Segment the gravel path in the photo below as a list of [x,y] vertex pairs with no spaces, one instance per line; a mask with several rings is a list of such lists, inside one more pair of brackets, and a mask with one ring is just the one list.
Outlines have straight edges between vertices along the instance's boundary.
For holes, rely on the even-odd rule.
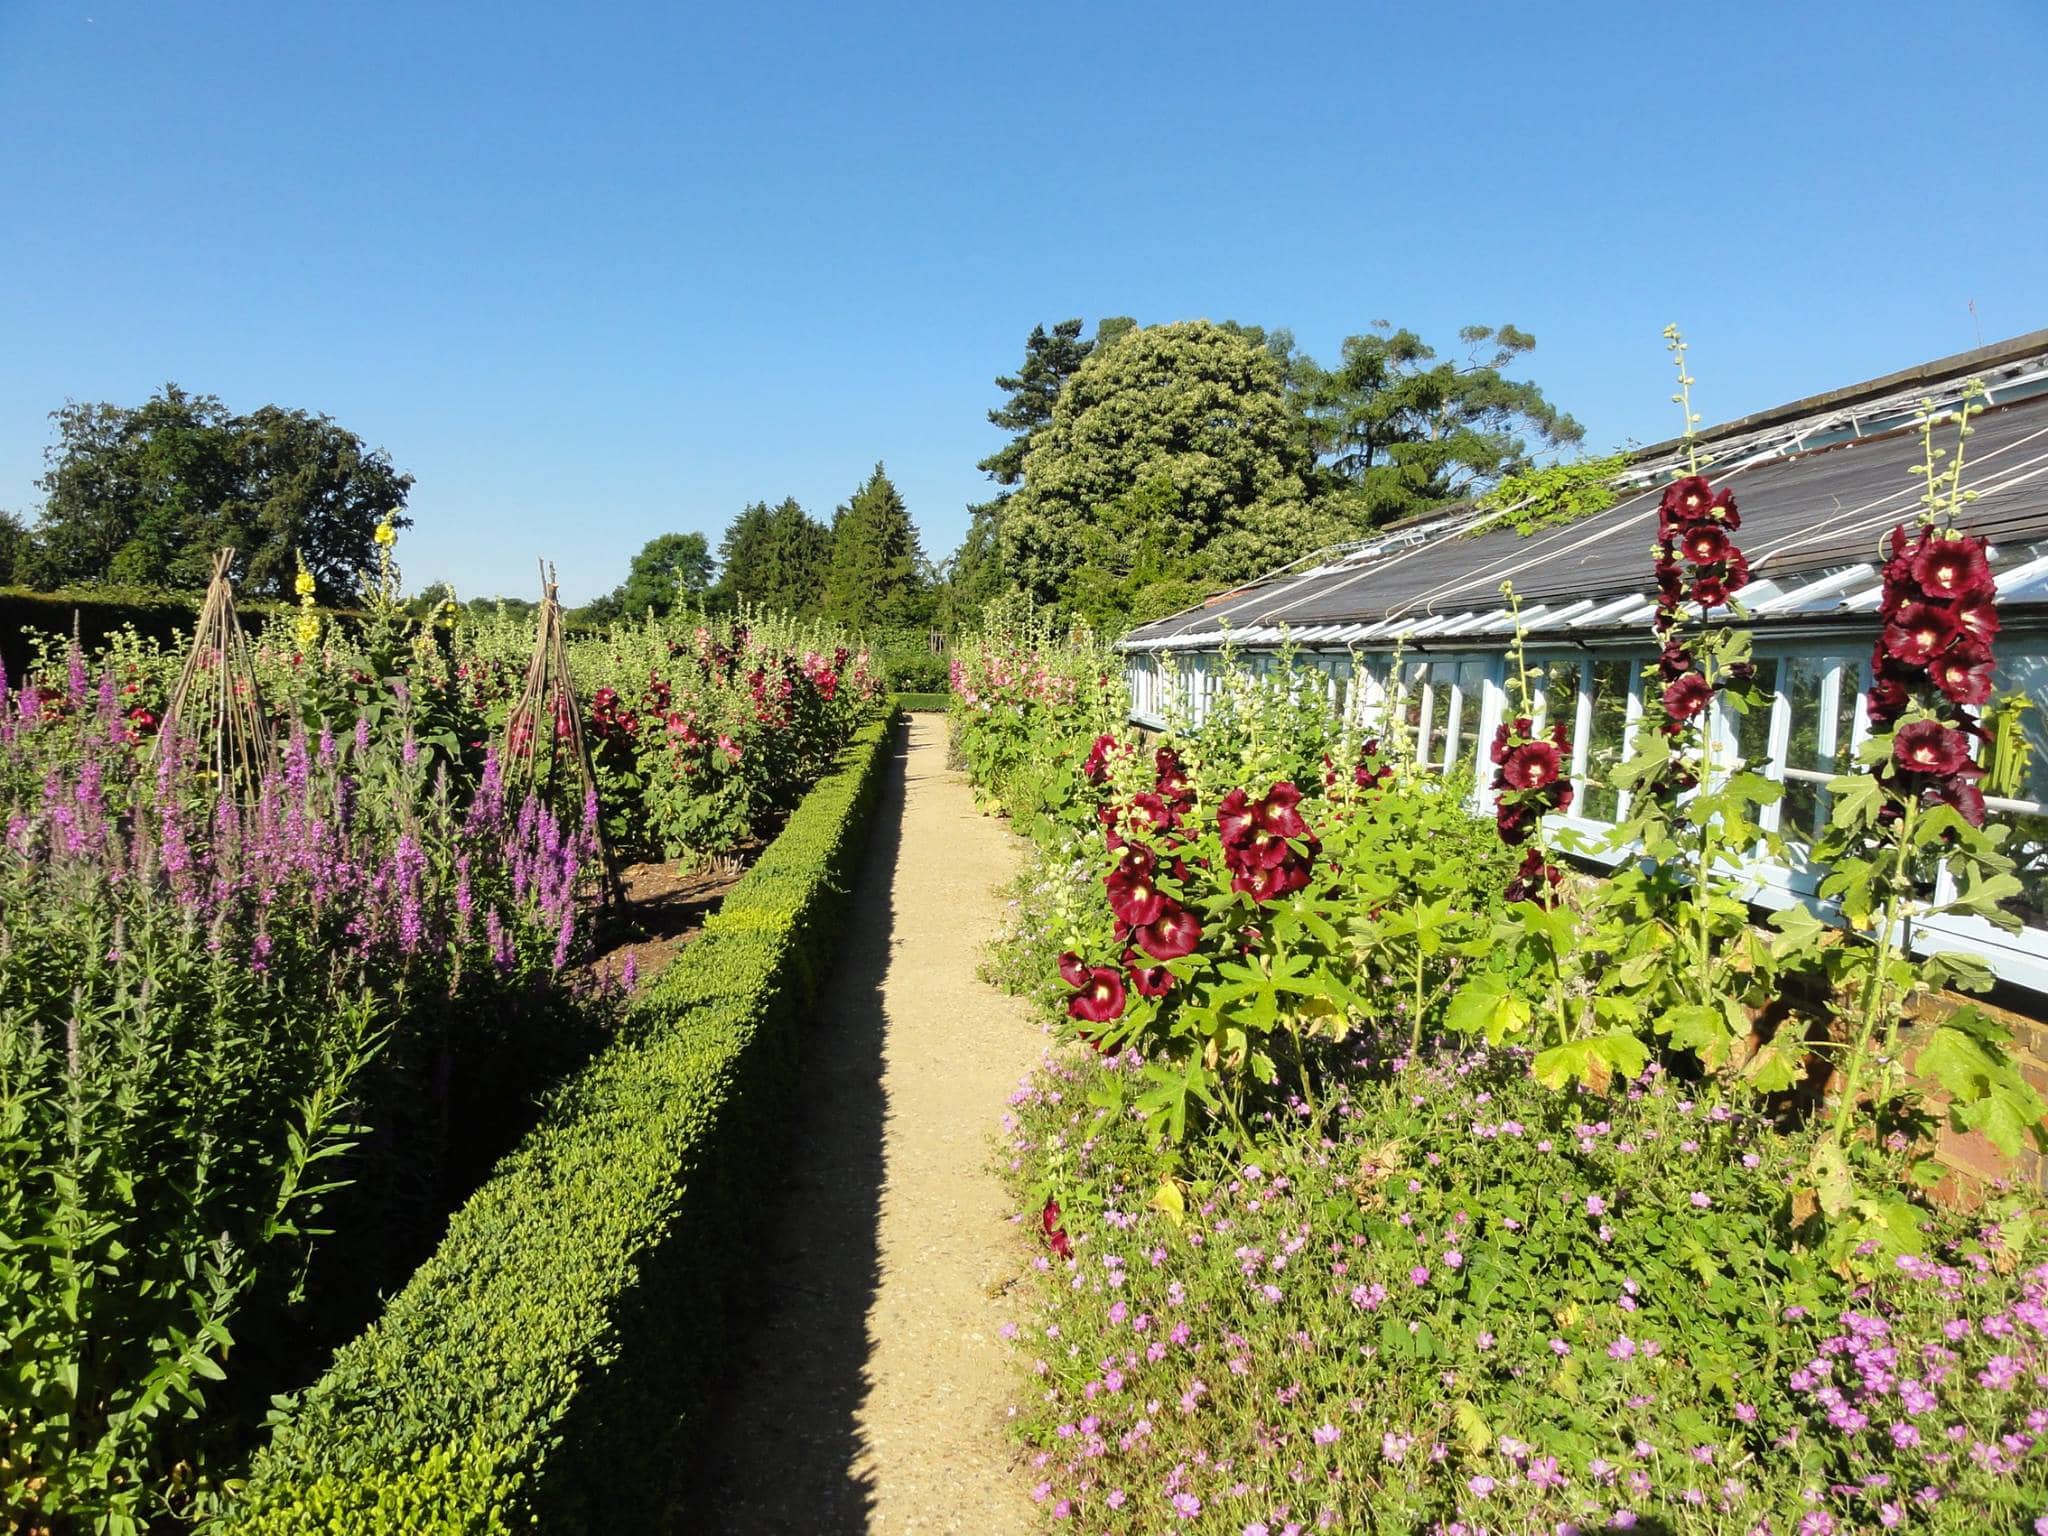
[[979,815],[963,777],[947,768],[944,717],[916,714],[902,731],[820,1017],[807,1038],[800,1111],[786,1184],[773,1210],[762,1286],[743,1329],[682,1531],[729,1533],[1023,1533],[1033,1522],[1002,1422],[1013,1392],[998,1328],[1009,1312],[1001,1293],[1024,1253],[999,1182],[989,1171],[991,1140],[1008,1094],[1038,1057],[1045,1038],[1026,1007],[976,979],[977,955],[1002,913],[996,887],[1014,871],[1020,848],[1001,823]]

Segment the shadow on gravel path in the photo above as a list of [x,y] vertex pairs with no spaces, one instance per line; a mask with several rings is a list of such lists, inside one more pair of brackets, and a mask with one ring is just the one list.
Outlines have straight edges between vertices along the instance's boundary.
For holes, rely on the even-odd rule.
[[1003,909],[994,889],[1015,868],[1019,848],[1003,825],[978,814],[964,780],[945,767],[945,720],[921,714],[902,727],[831,977],[808,1035],[786,1178],[768,1211],[761,1286],[735,1324],[739,1334],[678,1533],[1024,1533],[1032,1522],[1002,1423],[1012,1380],[997,1333],[1005,1314],[1000,1294],[1025,1254],[991,1164],[991,1142],[1008,1094],[1044,1044],[1026,1007],[979,982],[974,966]]

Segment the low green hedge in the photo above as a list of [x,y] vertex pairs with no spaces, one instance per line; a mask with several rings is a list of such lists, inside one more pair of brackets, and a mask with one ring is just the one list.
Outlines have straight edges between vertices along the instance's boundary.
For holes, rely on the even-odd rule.
[[[540,1124],[452,1219],[446,1238],[370,1329],[339,1351],[329,1372],[286,1409],[233,1509],[212,1529],[275,1536],[312,1532],[481,1532],[533,1523],[550,1532],[665,1528],[720,1361],[727,1299],[748,1272],[754,1220],[784,1139],[801,1033],[822,978],[890,750],[896,709],[858,731],[839,768],[814,788],[694,942],[640,997],[623,1036],[559,1090]],[[488,1509],[474,1489],[517,1489]]]
[[904,711],[946,711],[950,703],[950,694],[942,692],[908,692],[895,694],[895,701]]

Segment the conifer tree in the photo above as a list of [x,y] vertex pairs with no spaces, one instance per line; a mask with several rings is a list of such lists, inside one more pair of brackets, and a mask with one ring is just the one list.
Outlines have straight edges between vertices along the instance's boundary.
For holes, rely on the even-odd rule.
[[825,585],[823,615],[836,622],[885,627],[904,627],[924,623],[931,609],[923,576],[924,561],[919,539],[901,497],[880,463],[847,505],[838,510],[833,524],[831,561]]

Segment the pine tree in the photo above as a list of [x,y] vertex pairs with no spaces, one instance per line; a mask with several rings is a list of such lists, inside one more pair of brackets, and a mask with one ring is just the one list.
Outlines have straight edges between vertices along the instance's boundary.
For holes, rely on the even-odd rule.
[[880,463],[848,504],[838,510],[833,524],[831,561],[825,585],[823,616],[836,622],[885,627],[909,627],[925,622],[931,607],[922,574],[924,563],[918,536],[901,497]]
[[[1083,321],[1077,317],[1054,323],[1049,333],[1044,325],[1035,326],[1027,340],[1024,360],[1016,374],[1000,376],[994,382],[1009,398],[987,413],[989,422],[1014,434],[1008,443],[977,465],[1001,486],[1014,487],[1023,479],[1024,459],[1042,429],[1051,422],[1056,401],[1066,382],[1095,350],[1133,329],[1135,322],[1123,316],[1100,320],[1094,338],[1081,339]],[[988,502],[969,507],[970,529],[953,559],[951,583],[955,608],[971,613],[1003,590],[1000,532],[1003,513],[1014,492],[1007,489]]]
[[721,576],[713,598],[727,611],[742,605],[799,616],[814,616],[820,606],[832,535],[791,497],[772,508],[762,501],[747,506],[729,527],[721,543],[719,557]]

